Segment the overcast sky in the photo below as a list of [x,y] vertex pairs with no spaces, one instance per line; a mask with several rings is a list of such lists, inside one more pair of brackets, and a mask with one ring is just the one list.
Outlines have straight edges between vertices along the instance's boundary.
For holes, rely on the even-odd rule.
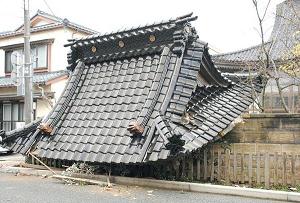
[[[67,18],[71,21],[98,31],[102,33],[114,31],[119,29],[151,23],[183,15],[187,13],[192,12],[198,16],[198,20],[192,23],[196,28],[201,40],[208,42],[211,47],[219,52],[228,52],[248,47],[259,43],[258,23],[254,7],[251,0],[152,0],[71,0],[30,0],[31,16],[39,9],[49,13],[53,13],[62,18]],[[3,31],[13,30],[23,23],[23,0],[1,0],[0,15],[0,32]],[[265,26],[265,32],[269,35],[273,25],[275,12],[277,4],[284,0],[272,0],[266,17]],[[258,0],[260,8],[264,8],[269,0]]]

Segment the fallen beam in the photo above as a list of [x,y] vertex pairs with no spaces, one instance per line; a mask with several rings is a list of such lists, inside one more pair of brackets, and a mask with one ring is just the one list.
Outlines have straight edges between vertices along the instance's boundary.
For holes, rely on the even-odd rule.
[[[42,165],[37,165],[25,163],[20,163],[19,166],[25,168],[31,168],[41,170],[50,170]],[[64,170],[59,168],[49,167],[50,168],[53,170],[57,171],[55,172],[60,171],[64,171]]]
[[62,180],[64,181],[69,180],[74,182],[85,183],[91,185],[98,185],[104,187],[108,186],[109,185],[105,182],[96,180],[87,179],[83,178],[78,178],[66,176],[60,175],[53,175],[52,177],[56,179]]

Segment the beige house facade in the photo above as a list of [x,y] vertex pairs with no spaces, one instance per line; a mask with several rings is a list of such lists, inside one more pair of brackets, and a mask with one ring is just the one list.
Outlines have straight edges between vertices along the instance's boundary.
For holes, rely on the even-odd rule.
[[[69,39],[81,38],[98,32],[72,22],[65,18],[61,18],[49,14],[39,10],[31,19],[31,34],[30,38],[31,48],[31,63],[33,70],[33,99],[34,119],[41,118],[49,112],[61,94],[63,90],[69,74],[66,69],[67,65],[67,54],[70,49],[63,46],[68,43]],[[21,91],[21,83],[20,70],[22,70],[22,58],[24,41],[23,34],[23,24],[15,30],[7,32],[0,32],[0,128],[7,131],[24,126],[23,108],[24,110],[24,99],[22,95],[17,93]]]

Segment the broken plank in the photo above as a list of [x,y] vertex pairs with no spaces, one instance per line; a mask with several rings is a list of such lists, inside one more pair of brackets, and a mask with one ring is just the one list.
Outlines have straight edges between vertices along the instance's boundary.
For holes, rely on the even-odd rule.
[[101,181],[94,180],[82,178],[78,178],[66,176],[60,175],[53,175],[52,177],[56,179],[63,180],[68,180],[76,182],[81,182],[86,183],[91,185],[95,185],[104,186],[102,187],[108,186],[108,183]]

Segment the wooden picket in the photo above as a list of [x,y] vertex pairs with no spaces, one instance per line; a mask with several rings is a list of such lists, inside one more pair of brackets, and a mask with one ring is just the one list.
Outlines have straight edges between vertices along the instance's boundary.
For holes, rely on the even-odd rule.
[[182,159],[181,166],[181,179],[185,176],[191,180],[215,182],[214,181],[226,183],[225,184],[229,185],[234,183],[243,184],[264,186],[265,188],[269,188],[273,185],[279,185],[277,184],[295,186],[300,183],[300,174],[298,160],[299,155],[283,153],[282,154],[265,152],[263,153],[259,152],[255,153],[243,153],[232,152],[228,149],[224,150],[218,149],[219,150],[206,149],[200,152],[201,156],[197,156],[192,158],[186,157]]
[[[300,184],[300,164],[299,155],[294,153],[280,153],[276,152],[274,153],[266,151],[264,152],[255,152],[251,153],[232,151],[229,149],[223,149],[219,148],[215,149],[208,149],[208,148],[196,153],[200,154],[192,154],[189,156],[183,156],[173,160],[170,164],[162,163],[153,166],[151,172],[147,174],[148,176],[152,174],[159,174],[163,177],[166,177],[169,173],[174,178],[178,180],[201,181],[219,182],[227,185],[234,184],[244,184],[269,188],[274,185],[285,185],[295,187]],[[42,158],[43,163],[51,167],[61,167],[64,165],[72,166],[72,162]],[[35,160],[28,157],[27,161],[33,164],[39,164]],[[152,170],[154,169],[156,173]]]

